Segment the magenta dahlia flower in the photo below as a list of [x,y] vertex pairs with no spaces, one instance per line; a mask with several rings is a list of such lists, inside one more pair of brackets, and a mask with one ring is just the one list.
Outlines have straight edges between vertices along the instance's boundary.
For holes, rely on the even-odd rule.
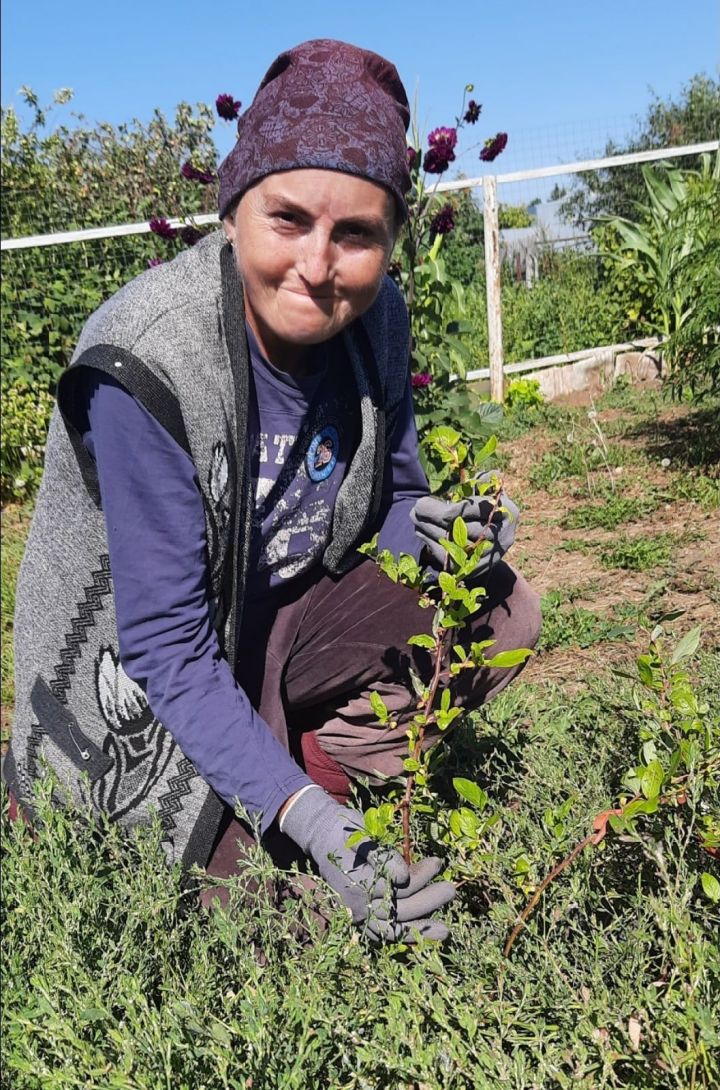
[[152,232],[166,239],[172,239],[176,237],[177,233],[177,229],[173,227],[165,217],[154,217],[149,222],[149,227]]
[[195,167],[189,159],[182,166],[180,171],[183,177],[190,181],[195,181],[205,185],[211,184],[215,179],[215,175],[210,171],[201,170]]
[[480,159],[485,162],[491,162],[497,158],[505,148],[508,141],[508,133],[498,132],[494,138],[488,139],[480,153]]
[[432,382],[432,375],[428,372],[419,372],[421,373],[416,373],[411,376],[411,386],[415,389],[428,387]]
[[475,124],[479,118],[482,108],[482,106],[471,99],[468,103],[468,107],[464,116],[464,122],[471,124]]
[[457,129],[448,127],[439,127],[431,132],[428,137],[429,149],[426,153],[423,162],[423,168],[427,173],[436,174],[444,172],[455,158],[454,149],[457,142]]
[[231,94],[219,94],[216,99],[216,110],[220,118],[230,121],[235,119],[238,115],[242,104],[240,101],[234,99]]
[[428,143],[431,147],[446,148],[453,150],[457,142],[457,129],[449,127],[439,127],[431,132],[428,137]]
[[448,203],[443,206],[434,217],[431,222],[430,229],[431,235],[445,235],[453,231],[455,226],[454,213],[454,209],[452,205]]
[[203,232],[199,230],[193,225],[185,225],[180,231],[180,237],[185,244],[190,247],[195,245],[203,236]]

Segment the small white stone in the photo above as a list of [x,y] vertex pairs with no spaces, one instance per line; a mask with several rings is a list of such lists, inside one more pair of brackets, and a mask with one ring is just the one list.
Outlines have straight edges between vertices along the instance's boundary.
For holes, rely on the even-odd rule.
[[116,361],[115,360],[114,365],[117,368],[121,368],[122,366],[122,362],[120,361]]
[[668,458],[663,458],[660,463],[663,468],[668,468],[671,464],[671,460]]

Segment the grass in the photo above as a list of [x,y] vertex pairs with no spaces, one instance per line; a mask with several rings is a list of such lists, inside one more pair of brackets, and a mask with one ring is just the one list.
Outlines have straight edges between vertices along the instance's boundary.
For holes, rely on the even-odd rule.
[[[497,816],[476,863],[478,880],[463,884],[447,917],[453,933],[448,944],[414,949],[370,947],[328,900],[289,895],[286,880],[259,850],[247,863],[258,892],[248,898],[237,881],[229,912],[207,916],[198,908],[196,890],[166,865],[156,830],[140,830],[130,838],[49,805],[50,784],[41,788],[39,834],[35,843],[21,823],[10,824],[1,798],[3,1001],[0,1016],[1,1081],[12,1090],[467,1090],[709,1090],[720,1084],[720,1038],[716,1018],[720,989],[720,910],[703,891],[702,874],[720,879],[720,859],[704,852],[696,831],[719,814],[691,790],[684,804],[648,816],[638,835],[608,836],[600,847],[586,850],[547,890],[507,960],[501,952],[509,931],[540,881],[592,827],[594,817],[617,800],[623,779],[649,740],[629,651],[615,674],[619,639],[646,640],[636,629],[671,600],[668,565],[678,537],[642,534],[642,514],[625,494],[605,487],[606,471],[591,469],[592,495],[588,496],[585,442],[577,445],[583,492],[571,515],[576,530],[635,528],[599,543],[576,538],[574,546],[651,576],[635,579],[644,601],[592,609],[593,594],[606,592],[609,579],[567,589],[562,562],[551,567],[557,582],[543,596],[542,652],[592,647],[592,669],[570,686],[542,679],[543,654],[538,655],[539,680],[516,681],[455,737],[436,767],[436,792],[454,806],[453,776],[466,776],[482,785]],[[3,529],[3,700],[12,700],[12,676],[6,669],[14,582],[29,511],[6,512]],[[688,670],[701,703],[720,708],[720,660],[716,641],[707,636]],[[415,831],[423,852],[439,852],[455,866],[460,848],[440,844],[430,816],[417,815]],[[697,481],[715,471],[696,460],[668,477],[693,483],[698,527],[709,517]],[[541,427],[565,446],[565,432],[587,426],[585,413],[550,412]],[[625,390],[627,431],[654,427],[645,400]],[[332,918],[325,932],[318,925],[318,905]],[[675,622],[683,632],[695,622],[687,614]],[[656,443],[653,430],[644,430],[642,442]]]
[[[613,1087],[671,1090],[693,1085],[709,1089],[719,1074],[720,1039],[712,1016],[720,980],[717,953],[718,913],[702,894],[698,876],[715,866],[672,814],[661,837],[665,870],[654,865],[648,842],[609,840],[604,851],[588,852],[550,888],[508,961],[500,953],[509,928],[537,882],[588,829],[594,814],[606,807],[637,740],[628,685],[606,674],[585,692],[569,697],[560,687],[518,683],[494,702],[476,724],[476,736],[459,736],[445,775],[463,773],[480,780],[503,817],[478,886],[463,889],[450,915],[452,938],[446,946],[409,950],[367,947],[340,913],[321,937],[306,903],[279,899],[264,887],[279,876],[260,854],[249,865],[261,891],[248,900],[238,890],[230,913],[204,917],[176,871],[166,869],[156,833],[143,830],[127,842],[111,827],[99,842],[94,828],[48,806],[48,788],[40,805],[43,829],[35,844],[22,826],[3,824],[4,969],[3,1066],[14,1090],[239,1088],[415,1090],[419,1086],[458,1090],[496,1087],[595,1090]],[[701,663],[705,699],[720,699],[720,684]]]

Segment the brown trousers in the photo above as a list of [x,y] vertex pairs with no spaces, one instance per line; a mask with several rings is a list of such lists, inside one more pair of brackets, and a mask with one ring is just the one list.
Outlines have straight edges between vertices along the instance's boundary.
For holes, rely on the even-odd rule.
[[[405,730],[417,708],[410,678],[411,666],[424,680],[429,678],[431,660],[429,652],[406,644],[411,635],[430,632],[433,611],[419,607],[417,593],[388,579],[367,559],[342,577],[319,575],[292,583],[269,607],[267,599],[247,605],[240,642],[241,669],[238,679],[255,707],[311,777],[340,801],[348,800],[351,779],[365,776],[372,785],[399,774],[408,751]],[[494,640],[487,657],[508,649],[535,647],[541,626],[539,598],[520,574],[502,561],[494,566],[486,581],[487,596],[480,611],[457,636],[466,647],[470,640]],[[454,685],[454,701],[470,710],[492,699],[522,670],[522,666],[461,672]],[[250,836],[228,808],[207,872],[220,879],[237,872],[241,859],[237,839],[247,844]],[[399,723],[395,730],[380,726],[370,704],[370,692],[377,690]],[[273,829],[266,838],[266,845],[279,864],[293,857],[286,838]],[[438,733],[428,732],[427,745],[437,742]]]

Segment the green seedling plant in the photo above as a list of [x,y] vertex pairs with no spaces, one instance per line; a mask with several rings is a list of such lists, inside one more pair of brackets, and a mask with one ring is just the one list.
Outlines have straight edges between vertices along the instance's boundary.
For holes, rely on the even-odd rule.
[[[635,683],[631,719],[637,726],[641,746],[637,762],[625,773],[615,804],[595,815],[590,832],[571,849],[536,888],[507,939],[503,953],[508,957],[516,940],[550,884],[589,847],[599,847],[609,831],[624,840],[637,842],[660,869],[664,865],[661,846],[664,828],[676,821],[685,840],[694,839],[708,857],[717,860],[720,853],[720,807],[717,800],[720,787],[720,721],[696,692],[687,663],[700,647],[701,627],[692,628],[674,647],[668,645],[665,624],[679,614],[667,614],[650,634],[649,649],[637,657],[635,676],[616,670],[616,674]],[[707,902],[720,903],[720,880],[709,870],[700,875],[700,887]],[[555,815],[545,815],[546,826]]]
[[[464,670],[517,666],[532,653],[527,649],[509,650],[487,657],[494,640],[470,641],[466,647],[457,641],[457,633],[482,607],[486,588],[471,583],[484,553],[491,547],[487,540],[469,541],[466,523],[459,517],[453,523],[450,537],[440,542],[446,553],[444,570],[436,573],[423,567],[409,554],[392,555],[387,549],[377,553],[377,537],[360,551],[373,557],[386,576],[417,591],[421,607],[432,610],[431,631],[415,634],[408,641],[410,646],[422,648],[430,654],[431,672],[426,682],[414,670],[411,675],[417,701],[415,713],[406,729],[407,747],[403,778],[390,785],[388,801],[365,812],[366,832],[380,840],[398,839],[397,822],[399,818],[403,857],[409,864],[413,858],[412,813],[432,814],[431,831],[434,839],[453,848],[460,867],[482,849],[487,834],[499,823],[499,815],[488,809],[488,796],[476,783],[459,776],[452,780],[461,805],[449,811],[439,803],[432,790],[432,751],[427,744],[431,728],[443,737],[463,720],[463,710],[454,700],[453,683]],[[429,432],[428,443],[441,464],[447,499],[453,503],[474,495],[489,499],[488,523],[499,514],[511,517],[501,501],[502,483],[497,473],[481,476],[481,468],[495,451],[496,439],[491,437],[470,465],[470,448],[458,431],[442,425]],[[379,724],[392,729],[399,727],[378,692],[373,693],[370,700]]]

